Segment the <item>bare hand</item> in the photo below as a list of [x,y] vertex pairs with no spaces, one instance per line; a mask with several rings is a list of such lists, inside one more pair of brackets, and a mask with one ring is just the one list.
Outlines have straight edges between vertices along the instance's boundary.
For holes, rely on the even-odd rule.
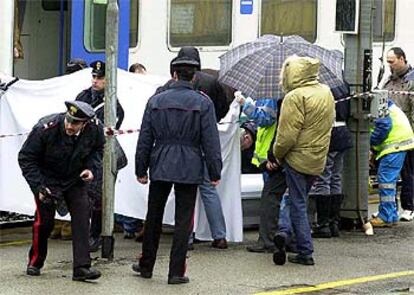
[[85,182],[90,182],[94,179],[94,175],[93,174],[89,169],[86,169],[82,171],[80,175],[81,179]]
[[240,91],[236,91],[234,95],[237,103],[241,104],[239,105],[244,105],[246,99],[245,98]]
[[215,187],[220,183],[220,180],[215,180],[217,181],[211,181],[211,185]]
[[266,165],[266,169],[270,171],[273,171],[278,169],[279,167],[279,165],[278,164],[273,162],[267,161]]
[[142,177],[137,177],[137,181],[142,184],[147,184],[148,182],[148,176],[144,176]]

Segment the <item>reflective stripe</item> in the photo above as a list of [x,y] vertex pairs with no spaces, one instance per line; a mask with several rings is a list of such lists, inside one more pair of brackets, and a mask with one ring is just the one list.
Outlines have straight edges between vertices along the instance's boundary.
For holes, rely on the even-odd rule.
[[395,196],[380,196],[380,201],[383,202],[394,202],[395,204]]
[[339,121],[335,121],[332,126],[333,127],[341,127],[346,126],[346,122]]
[[409,145],[414,144],[414,138],[410,138],[410,139],[400,142],[396,143],[393,143],[382,146],[382,150],[384,150],[392,148],[398,149]]
[[378,186],[378,188],[387,189],[395,189],[396,187],[396,183],[379,183]]

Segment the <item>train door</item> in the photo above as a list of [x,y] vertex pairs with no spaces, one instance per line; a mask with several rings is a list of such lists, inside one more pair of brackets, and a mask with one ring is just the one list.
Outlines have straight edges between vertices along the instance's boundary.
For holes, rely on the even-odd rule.
[[[81,58],[85,60],[89,63],[98,59],[105,60],[105,34],[106,26],[112,26],[106,20],[106,14],[107,0],[84,0],[82,1],[72,1],[70,56],[72,58]],[[129,35],[130,27],[130,1],[119,1],[119,35],[118,40],[118,68],[127,69],[128,65]]]
[[68,1],[64,0],[42,0],[36,1],[14,0],[15,10],[14,45],[14,50],[13,75],[20,78],[35,80],[48,78],[57,76],[63,73],[65,60],[67,52],[66,47],[66,38],[68,31],[67,20],[68,22]]

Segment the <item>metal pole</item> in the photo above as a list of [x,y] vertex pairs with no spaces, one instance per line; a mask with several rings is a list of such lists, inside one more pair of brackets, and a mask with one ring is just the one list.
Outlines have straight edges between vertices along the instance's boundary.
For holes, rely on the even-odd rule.
[[[109,0],[107,8],[106,21],[107,24],[106,29],[106,73],[105,102],[104,111],[105,127],[109,127],[113,128],[115,125],[115,119],[117,100],[117,72],[118,50],[118,36],[119,12],[117,0]],[[114,239],[113,235],[114,221],[114,203],[115,181],[117,171],[114,147],[114,136],[106,137],[104,153],[103,166],[103,215],[102,236],[103,240],[102,249],[102,258],[113,259]]]
[[[368,157],[370,144],[369,143],[369,122],[368,118],[369,110],[369,97],[363,97],[351,100],[351,117],[348,122],[349,127],[353,136],[353,148],[348,151],[345,156],[344,167],[344,177],[343,177],[345,197],[342,208],[341,217],[347,219],[356,220],[360,225],[364,225],[367,221],[368,217],[368,188],[369,168]],[[371,90],[371,67],[370,69],[372,46],[372,16],[373,2],[371,1],[360,1],[359,27],[359,31],[357,35],[344,35],[345,47],[345,77],[352,87],[351,89],[357,93]]]

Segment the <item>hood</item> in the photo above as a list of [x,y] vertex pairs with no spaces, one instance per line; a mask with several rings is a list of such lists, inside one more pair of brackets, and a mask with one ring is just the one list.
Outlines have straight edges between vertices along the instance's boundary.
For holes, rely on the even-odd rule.
[[201,69],[201,64],[199,52],[197,48],[190,46],[183,46],[178,53],[177,57],[187,57],[191,59],[196,60],[200,65],[200,67],[197,69],[200,70]]
[[320,63],[318,59],[307,57],[300,57],[295,55],[286,59],[283,65],[280,75],[281,75],[280,82],[282,87],[285,94],[297,88],[305,86],[317,84],[318,82],[318,76],[320,65]]

